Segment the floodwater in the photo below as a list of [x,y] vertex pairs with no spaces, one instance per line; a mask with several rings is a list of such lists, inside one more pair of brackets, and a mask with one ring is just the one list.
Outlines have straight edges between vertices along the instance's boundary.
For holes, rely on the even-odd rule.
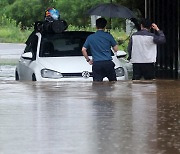
[[106,82],[101,83],[83,82],[24,82],[14,81],[14,66],[0,66],[0,154],[180,154],[180,81],[176,80],[160,80],[143,82],[119,81],[114,83]]

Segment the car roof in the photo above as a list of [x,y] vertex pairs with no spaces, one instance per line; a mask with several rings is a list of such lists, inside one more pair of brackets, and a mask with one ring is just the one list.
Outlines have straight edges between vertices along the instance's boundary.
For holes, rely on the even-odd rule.
[[89,36],[89,35],[94,33],[95,32],[85,31],[65,31],[61,33],[43,33],[42,36],[50,36],[55,35],[70,36],[74,36],[77,37],[75,36],[80,37],[85,37]]

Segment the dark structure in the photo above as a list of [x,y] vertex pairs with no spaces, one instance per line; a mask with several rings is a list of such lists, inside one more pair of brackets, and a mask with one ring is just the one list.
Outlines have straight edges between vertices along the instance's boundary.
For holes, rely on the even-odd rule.
[[166,36],[166,44],[162,45],[161,44],[158,48],[158,53],[156,67],[156,72],[157,78],[166,79],[176,79],[180,78],[180,0],[145,0],[145,16],[152,20],[153,22],[157,23],[159,27],[163,30]]

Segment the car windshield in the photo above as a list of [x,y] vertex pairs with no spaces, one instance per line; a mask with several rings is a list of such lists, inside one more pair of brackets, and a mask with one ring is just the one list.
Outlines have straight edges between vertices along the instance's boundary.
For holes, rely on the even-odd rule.
[[[39,56],[42,57],[56,57],[73,56],[82,56],[82,54],[81,50],[84,43],[88,35],[92,34],[92,32],[62,32],[64,33],[56,34],[46,34],[42,35],[42,39],[40,48],[40,52]],[[91,54],[88,50],[88,55],[91,56]]]

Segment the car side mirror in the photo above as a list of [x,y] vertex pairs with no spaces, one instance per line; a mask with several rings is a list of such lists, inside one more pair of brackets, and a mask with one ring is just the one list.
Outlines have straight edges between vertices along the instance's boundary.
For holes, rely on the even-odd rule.
[[126,52],[122,50],[118,50],[116,53],[117,58],[122,58],[126,56],[128,54]]
[[32,56],[32,52],[27,52],[22,54],[22,58],[29,60],[32,60],[33,54]]

